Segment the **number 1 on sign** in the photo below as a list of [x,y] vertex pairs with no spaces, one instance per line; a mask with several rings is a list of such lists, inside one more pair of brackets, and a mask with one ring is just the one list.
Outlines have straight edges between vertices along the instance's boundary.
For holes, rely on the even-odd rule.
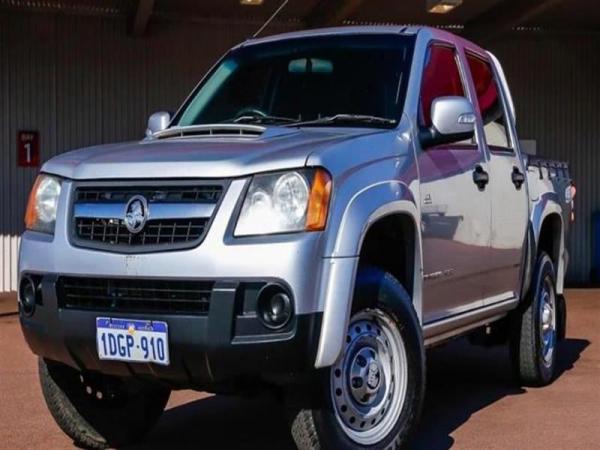
[[24,146],[26,150],[26,161],[27,163],[31,163],[31,142],[26,142],[24,145]]

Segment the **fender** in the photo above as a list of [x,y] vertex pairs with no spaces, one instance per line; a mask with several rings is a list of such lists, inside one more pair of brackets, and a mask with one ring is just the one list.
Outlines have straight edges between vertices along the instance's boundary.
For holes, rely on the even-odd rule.
[[525,254],[523,260],[523,262],[521,289],[519,297],[522,300],[527,293],[531,284],[535,263],[537,253],[536,240],[532,223],[529,222],[527,231],[526,242],[524,246]]
[[[320,290],[320,307],[323,312],[323,320],[315,364],[316,369],[333,365],[342,349],[349,321],[361,246],[370,226],[378,220],[390,215],[401,214],[409,216],[416,225],[415,229],[419,230],[419,212],[411,191],[405,184],[396,180],[389,180],[368,187],[358,192],[351,200],[343,215],[333,246],[333,256],[325,258],[323,279],[328,281]],[[418,231],[415,242],[413,301],[416,314],[421,322],[422,263],[421,240]]]
[[541,229],[546,218],[552,214],[556,214],[560,219],[561,229],[556,271],[556,284],[557,294],[562,295],[564,290],[564,277],[566,269],[566,255],[564,237],[565,224],[564,223],[563,210],[560,204],[559,199],[557,194],[553,192],[548,192],[543,194],[535,204],[532,213],[532,222],[536,251],[539,246]]

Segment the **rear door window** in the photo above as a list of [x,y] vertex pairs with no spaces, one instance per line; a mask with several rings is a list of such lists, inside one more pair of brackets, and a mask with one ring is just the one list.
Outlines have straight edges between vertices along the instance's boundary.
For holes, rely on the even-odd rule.
[[512,152],[513,148],[508,130],[506,113],[498,84],[493,69],[488,61],[478,56],[467,53],[467,59],[477,96],[477,102],[483,124],[485,139],[489,149],[493,151],[508,151]]

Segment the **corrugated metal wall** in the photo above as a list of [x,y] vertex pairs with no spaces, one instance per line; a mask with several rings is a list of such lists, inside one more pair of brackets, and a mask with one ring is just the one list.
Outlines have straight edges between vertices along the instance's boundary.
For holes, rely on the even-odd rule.
[[[16,268],[18,236],[22,231],[22,218],[28,193],[36,173],[35,169],[16,168],[16,132],[20,129],[36,129],[40,132],[43,161],[58,153],[83,146],[138,138],[142,136],[148,114],[159,109],[175,109],[209,66],[231,45],[243,40],[257,28],[257,24],[187,23],[165,23],[153,25],[149,36],[137,39],[127,36],[125,20],[64,15],[0,13],[0,292],[16,289]],[[600,182],[595,172],[600,169],[598,153],[600,115],[596,110],[600,99],[599,67],[600,37],[518,35],[491,46],[504,64],[516,100],[521,138],[537,139],[539,154],[572,161],[574,178],[580,183],[577,201],[578,219],[570,245],[573,256],[568,278],[573,281],[585,281],[589,275],[591,254],[590,217],[592,211],[600,209]],[[276,24],[269,31],[285,31]]]
[[600,209],[600,33],[588,36],[569,33],[546,35],[532,33],[512,36],[492,44],[491,48],[502,62],[516,103],[518,132],[521,139],[535,139],[537,143],[537,153],[542,156],[569,161],[572,175],[578,189],[575,204],[577,218],[572,227],[569,241],[570,263],[567,279],[573,283],[589,282],[592,260],[592,213]]

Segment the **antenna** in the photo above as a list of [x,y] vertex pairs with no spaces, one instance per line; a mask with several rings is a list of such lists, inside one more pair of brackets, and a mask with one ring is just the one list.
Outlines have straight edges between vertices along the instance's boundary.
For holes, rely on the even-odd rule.
[[290,0],[284,0],[280,6],[277,9],[266,21],[254,34],[251,38],[256,38],[272,21],[280,12],[286,6],[289,1]]

